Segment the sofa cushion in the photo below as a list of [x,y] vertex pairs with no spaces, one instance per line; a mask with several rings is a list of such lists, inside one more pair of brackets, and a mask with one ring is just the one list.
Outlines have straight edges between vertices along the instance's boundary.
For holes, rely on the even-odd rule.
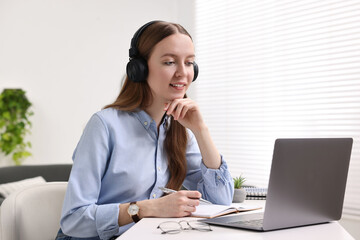
[[14,192],[23,188],[29,187],[29,186],[41,183],[45,183],[46,182],[44,178],[41,176],[37,176],[39,177],[30,178],[14,182],[7,183],[3,184],[0,184],[0,196],[4,198],[8,197],[10,194]]

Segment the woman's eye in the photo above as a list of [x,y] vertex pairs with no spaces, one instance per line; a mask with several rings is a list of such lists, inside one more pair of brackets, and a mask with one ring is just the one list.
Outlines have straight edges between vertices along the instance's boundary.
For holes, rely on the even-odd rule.
[[189,66],[194,64],[194,62],[193,62],[189,61],[191,62],[186,62],[186,66],[187,64]]
[[173,61],[167,61],[163,63],[166,65],[170,65],[168,66],[175,64],[175,62]]

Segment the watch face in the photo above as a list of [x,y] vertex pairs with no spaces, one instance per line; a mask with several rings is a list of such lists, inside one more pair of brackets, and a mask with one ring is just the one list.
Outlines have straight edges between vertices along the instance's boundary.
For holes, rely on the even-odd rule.
[[128,213],[131,215],[135,215],[138,214],[139,210],[139,207],[135,204],[131,204],[128,209]]

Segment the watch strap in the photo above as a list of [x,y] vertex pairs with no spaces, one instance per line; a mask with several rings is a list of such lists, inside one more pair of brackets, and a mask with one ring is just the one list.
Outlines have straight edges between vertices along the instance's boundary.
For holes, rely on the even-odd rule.
[[[133,215],[131,215],[132,218],[135,223],[139,222],[140,220],[139,215],[137,214]],[[131,202],[130,205],[131,207],[132,204],[136,204],[136,200],[135,202]]]

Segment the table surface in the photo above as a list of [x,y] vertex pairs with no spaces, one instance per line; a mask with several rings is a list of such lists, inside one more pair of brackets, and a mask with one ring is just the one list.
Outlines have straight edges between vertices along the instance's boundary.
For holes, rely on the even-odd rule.
[[[188,240],[206,238],[205,240],[217,240],[221,239],[232,240],[244,239],[259,240],[304,240],[302,239],[311,240],[325,239],[328,240],[356,240],[336,221],[328,223],[280,230],[265,232],[259,232],[242,229],[223,227],[211,225],[213,231],[209,232],[201,232],[193,230],[183,231],[177,234],[161,234],[161,230],[156,228],[159,224],[166,221],[196,220],[200,218],[186,217],[188,218],[144,218],[119,237],[116,240],[123,240],[144,239],[148,240],[169,239],[175,240],[180,239],[184,239]],[[250,201],[253,203],[257,203],[259,205],[263,205],[265,201]],[[262,211],[264,210],[258,210],[239,214],[246,214]]]

